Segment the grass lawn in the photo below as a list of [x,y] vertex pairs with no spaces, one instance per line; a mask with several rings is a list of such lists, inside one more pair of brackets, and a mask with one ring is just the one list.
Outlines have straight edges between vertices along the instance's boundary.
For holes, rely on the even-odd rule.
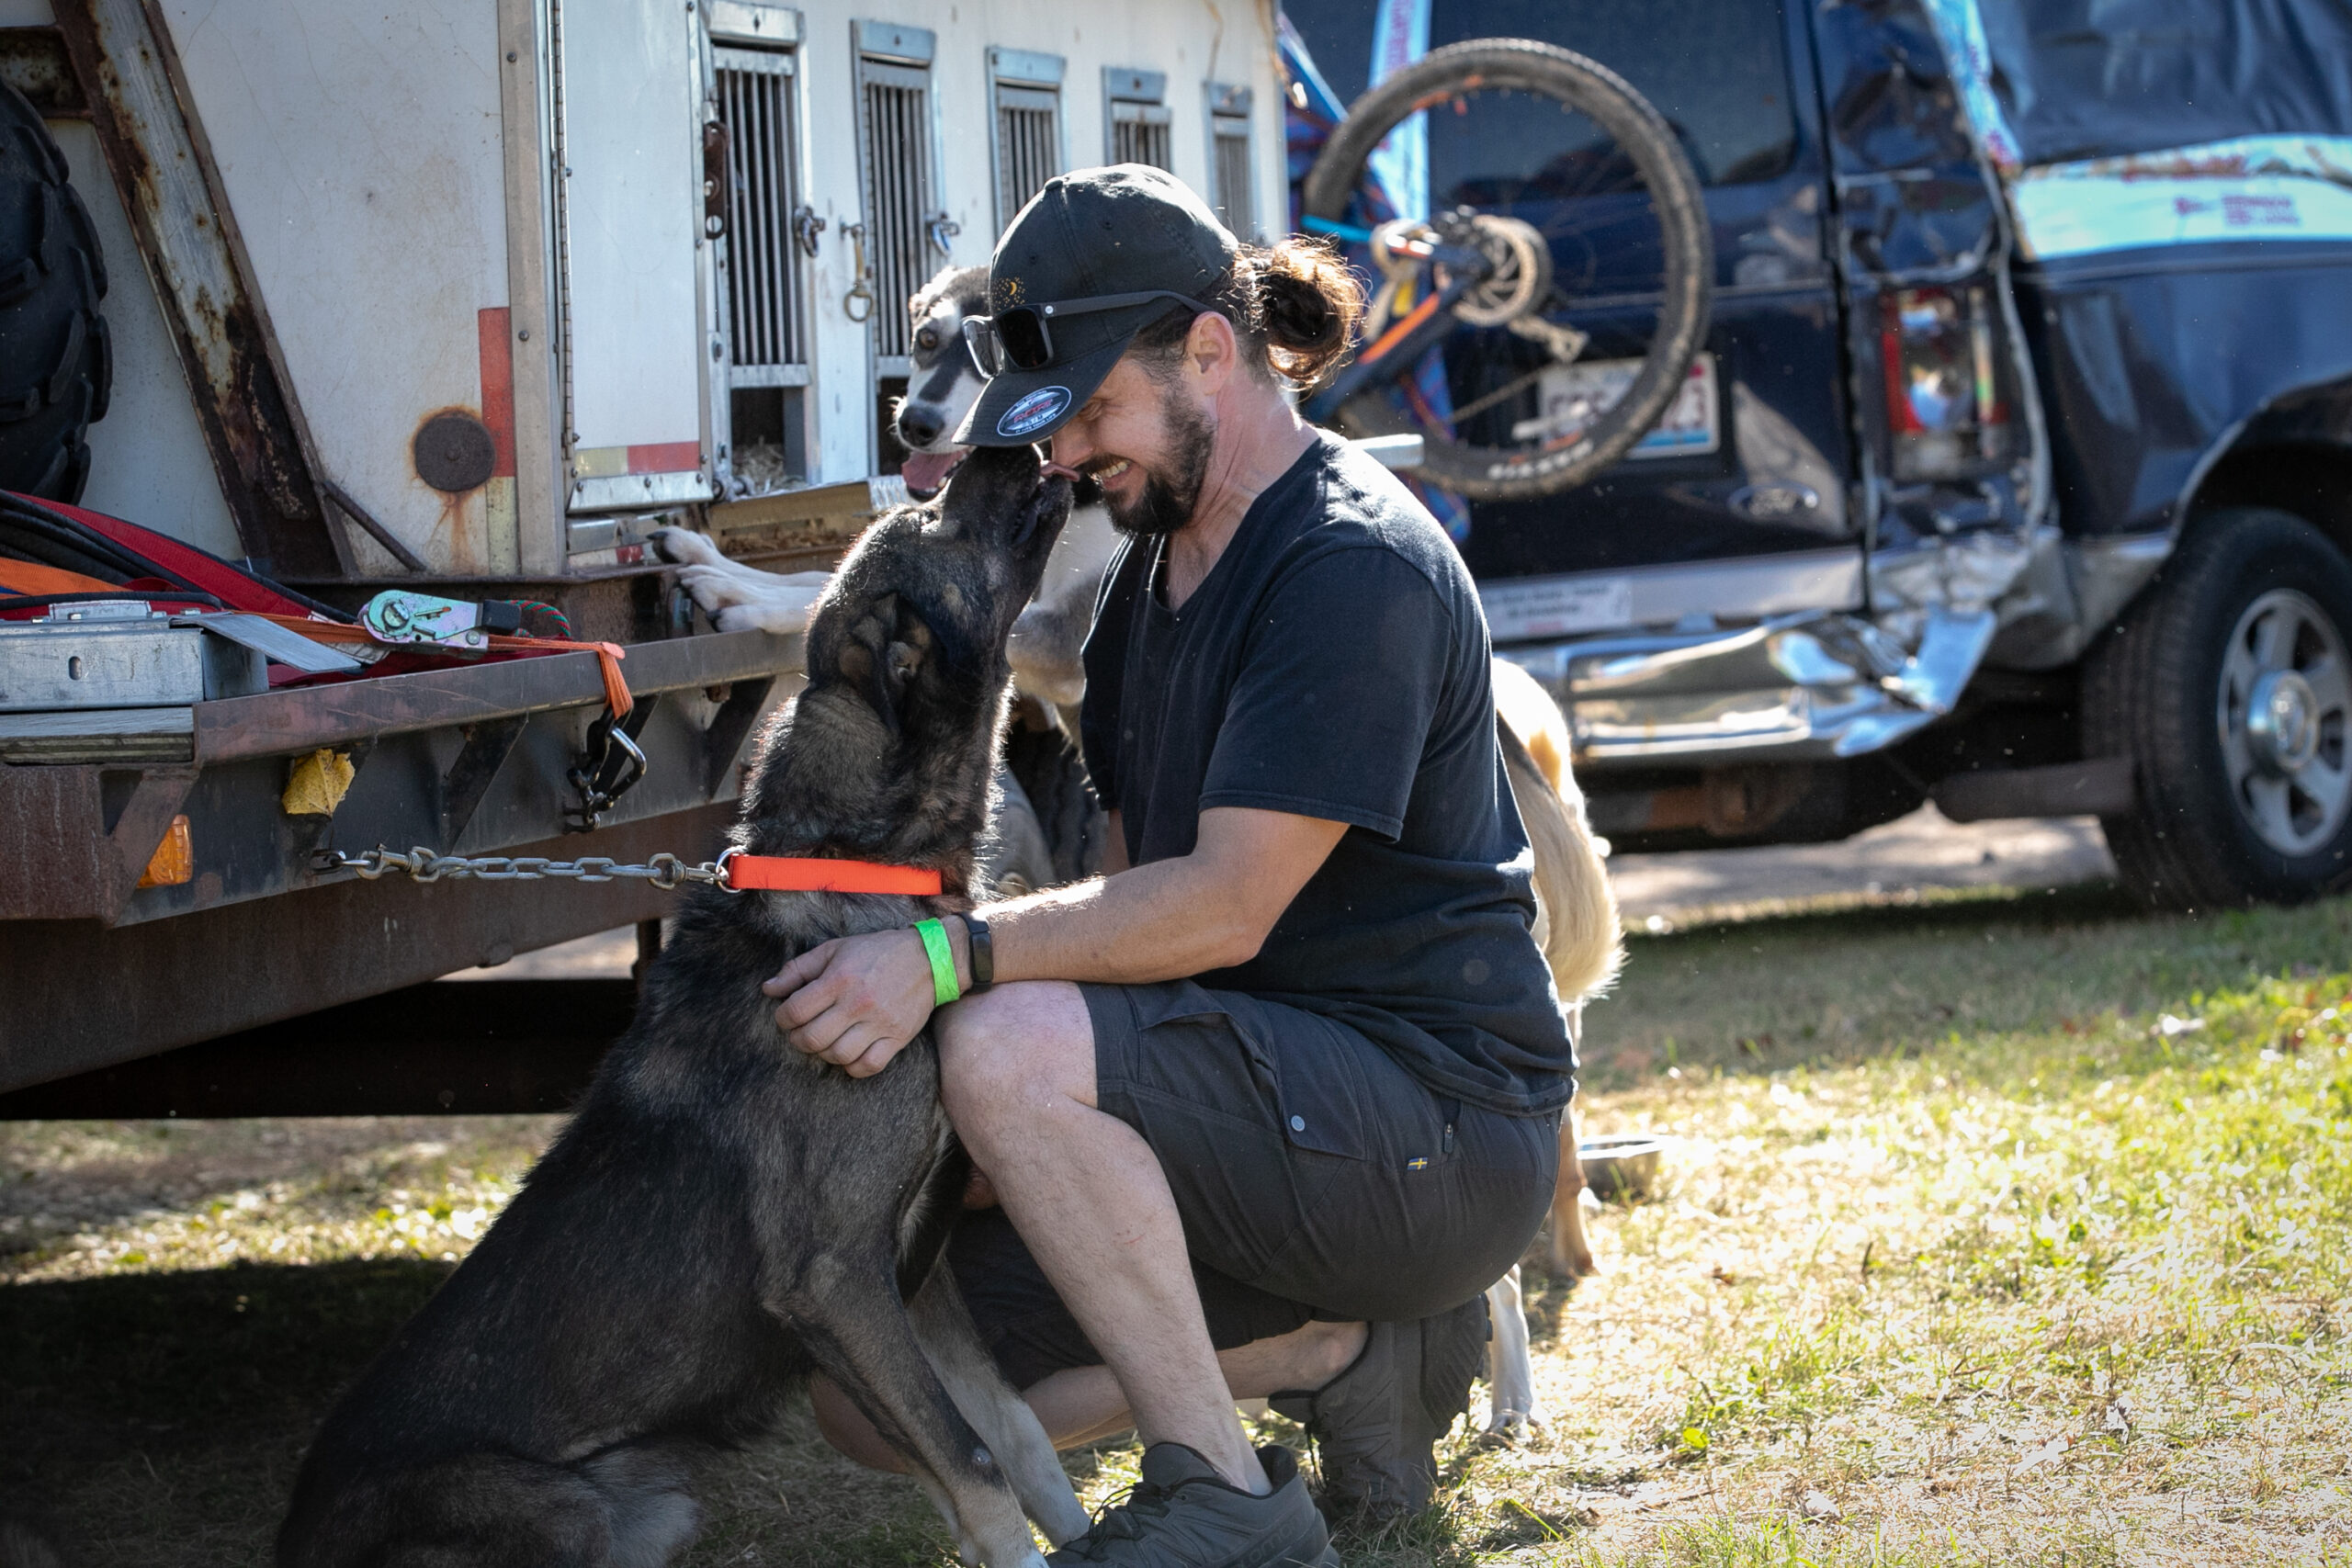
[[[1602,1276],[1574,1287],[1529,1272],[1544,1429],[1520,1449],[1487,1448],[1465,1428],[1448,1448],[1440,1506],[1390,1537],[1342,1544],[1361,1568],[1499,1562],[1623,1565],[2352,1563],[2352,902],[2188,919],[2140,918],[2106,893],[1980,893],[1769,912],[1639,935],[1621,993],[1591,1012],[1586,1132],[1668,1132],[1678,1140],[1657,1200],[1594,1217]],[[550,1123],[524,1120],[0,1125],[0,1506],[42,1518],[78,1564],[259,1563],[310,1422],[492,1217]],[[800,1415],[772,1440],[713,1465],[695,1563],[946,1564],[953,1553],[915,1491],[831,1458]],[[1069,1458],[1090,1504],[1133,1479],[1136,1449],[1114,1442]]]

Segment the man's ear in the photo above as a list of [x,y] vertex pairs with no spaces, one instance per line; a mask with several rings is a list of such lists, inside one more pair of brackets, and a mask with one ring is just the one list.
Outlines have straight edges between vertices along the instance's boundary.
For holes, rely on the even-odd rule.
[[1197,316],[1186,338],[1185,352],[1205,394],[1213,397],[1222,390],[1239,366],[1239,345],[1231,322],[1220,312],[1207,311]]
[[850,627],[835,664],[839,675],[860,692],[894,735],[899,732],[907,692],[933,648],[933,638],[928,625],[896,594],[884,594],[873,602]]

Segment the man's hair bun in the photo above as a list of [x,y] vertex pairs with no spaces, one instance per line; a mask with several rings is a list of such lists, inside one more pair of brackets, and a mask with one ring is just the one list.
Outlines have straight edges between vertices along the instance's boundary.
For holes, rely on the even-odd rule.
[[[1347,358],[1364,312],[1366,296],[1360,281],[1334,249],[1319,240],[1291,238],[1269,247],[1239,243],[1232,271],[1201,298],[1232,322],[1245,359],[1261,379],[1281,379],[1301,392],[1318,384]],[[1174,365],[1195,317],[1191,310],[1179,306],[1138,333],[1134,345],[1148,364]]]
[[1290,238],[1253,255],[1262,330],[1272,368],[1301,389],[1320,383],[1348,355],[1364,310],[1364,290],[1356,276],[1329,247],[1318,242]]

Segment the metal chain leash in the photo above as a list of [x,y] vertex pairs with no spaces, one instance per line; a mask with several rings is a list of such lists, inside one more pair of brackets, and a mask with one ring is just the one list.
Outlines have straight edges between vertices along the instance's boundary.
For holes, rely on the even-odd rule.
[[689,864],[673,853],[661,852],[643,864],[622,864],[608,857],[583,857],[570,862],[544,857],[461,856],[437,854],[419,845],[405,853],[381,846],[356,854],[335,850],[320,850],[313,864],[318,871],[350,870],[366,881],[401,871],[420,883],[472,878],[489,881],[557,879],[602,884],[620,879],[641,879],[662,890],[673,890],[691,882],[727,887],[723,861]]

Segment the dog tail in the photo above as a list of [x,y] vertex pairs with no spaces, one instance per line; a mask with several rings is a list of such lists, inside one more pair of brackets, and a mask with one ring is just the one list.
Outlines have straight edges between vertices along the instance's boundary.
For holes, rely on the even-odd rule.
[[1589,829],[1582,794],[1572,776],[1569,732],[1559,707],[1531,674],[1499,658],[1492,662],[1498,735],[1513,795],[1533,851],[1539,910],[1538,936],[1563,1006],[1571,1009],[1599,995],[1613,982],[1623,961],[1621,920],[1598,840]]

